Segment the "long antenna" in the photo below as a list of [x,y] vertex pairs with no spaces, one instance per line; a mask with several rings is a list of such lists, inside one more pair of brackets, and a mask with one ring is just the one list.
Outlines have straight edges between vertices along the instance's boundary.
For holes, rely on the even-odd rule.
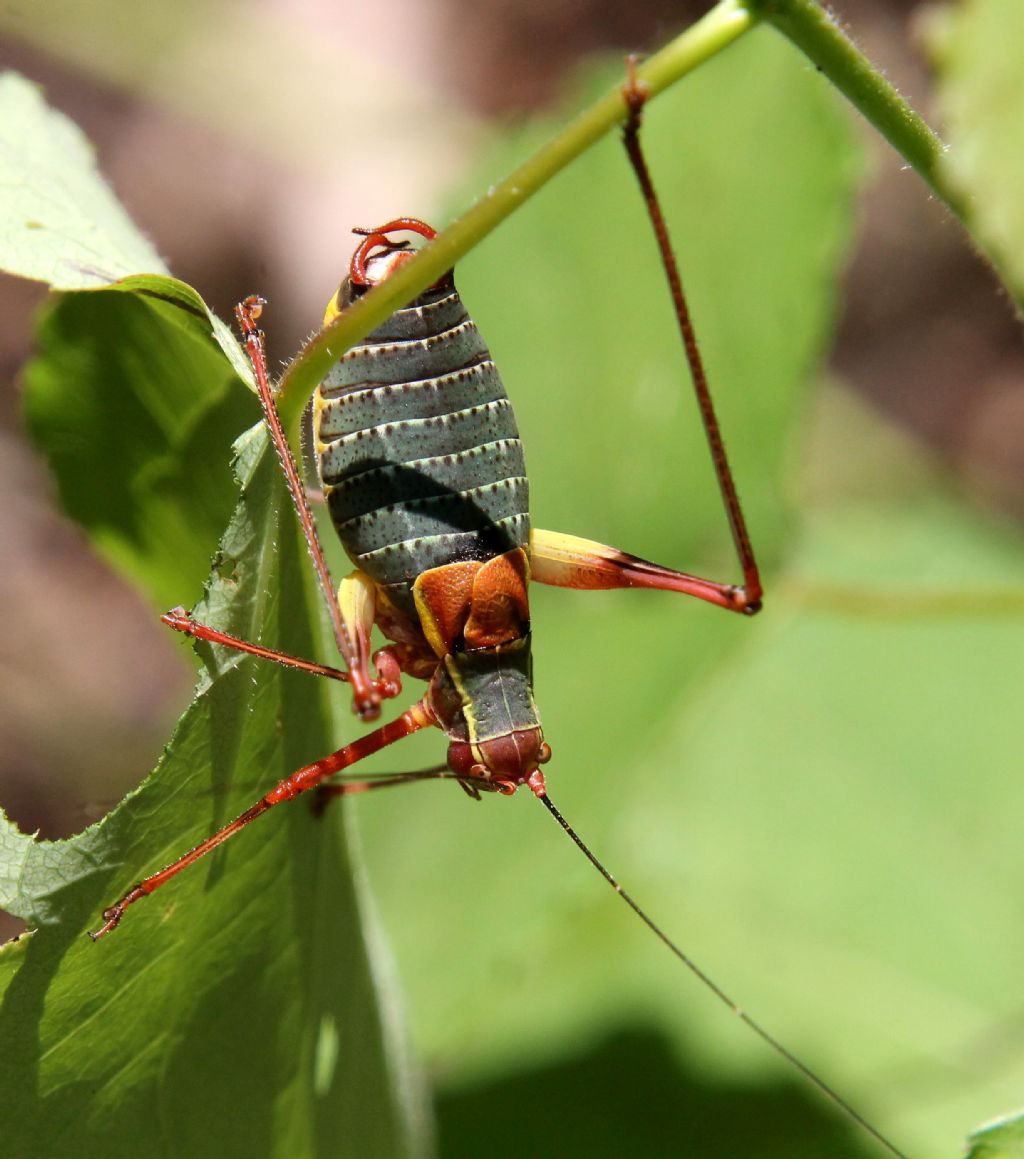
[[623,887],[583,841],[544,792],[537,794],[550,813],[595,869],[638,917],[669,950],[708,990],[777,1054],[897,1159],[907,1159],[905,1153],[900,1150],[828,1083],[792,1052],[736,1002],[682,949],[666,934]]

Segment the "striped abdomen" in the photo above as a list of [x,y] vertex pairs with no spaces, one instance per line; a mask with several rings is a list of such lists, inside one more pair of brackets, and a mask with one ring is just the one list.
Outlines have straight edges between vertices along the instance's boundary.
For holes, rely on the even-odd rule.
[[454,289],[433,289],[403,309],[342,357],[318,388],[314,402],[314,425],[319,471],[334,525],[351,559],[384,589],[397,606],[414,615],[410,585],[426,570],[461,560],[485,560],[519,546],[527,546],[529,538],[528,487],[516,422],[495,365]]

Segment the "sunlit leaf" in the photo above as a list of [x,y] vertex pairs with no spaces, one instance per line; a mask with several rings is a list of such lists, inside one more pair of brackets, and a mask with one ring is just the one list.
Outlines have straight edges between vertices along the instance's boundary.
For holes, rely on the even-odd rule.
[[5,208],[0,233],[0,269],[50,284],[54,289],[81,289],[109,283],[113,279],[137,273],[166,273],[166,268],[148,241],[141,235],[98,172],[93,148],[73,121],[46,105],[39,87],[12,72],[0,75],[0,186],[4,191]]
[[[154,774],[105,819],[67,842],[35,842],[0,816],[0,905],[36,929],[0,952],[0,1114],[8,1153],[124,1155],[325,1154],[390,1156],[422,1153],[426,1136],[418,1090],[403,1057],[393,993],[378,971],[386,954],[362,918],[365,901],[353,879],[339,820],[318,822],[307,807],[271,814],[250,841],[233,844],[129,912],[121,928],[95,945],[84,935],[101,924],[100,912],[142,876],[159,868],[252,802],[254,778],[266,786],[337,745],[341,729],[320,688],[294,675],[206,651],[196,700],[181,719]],[[217,556],[198,611],[206,623],[295,653],[312,654],[319,648],[316,605],[290,503],[262,428],[241,435],[232,477],[230,444],[257,416],[252,397],[236,373],[241,352],[194,291],[165,277],[147,275],[61,299],[43,320],[38,354],[26,374],[26,409],[33,435],[48,459],[66,507],[112,561],[161,605],[197,601],[214,552]],[[33,90],[15,83],[0,93],[12,153],[6,161],[33,178],[30,191],[52,229],[23,228],[13,269],[68,285],[61,272],[87,248],[105,271],[158,270],[91,167],[91,154],[75,129],[42,106]],[[46,217],[67,193],[80,213]],[[51,149],[46,165],[32,166],[32,147]],[[11,130],[9,115],[21,116],[25,132]]]
[[967,1154],[967,1159],[1020,1159],[1024,1154],[1024,1116],[1017,1114],[987,1125],[971,1135],[969,1141],[970,1148]]

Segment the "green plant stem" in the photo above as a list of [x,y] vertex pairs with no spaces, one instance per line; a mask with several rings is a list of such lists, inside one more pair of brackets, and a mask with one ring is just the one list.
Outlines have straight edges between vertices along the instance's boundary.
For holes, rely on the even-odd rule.
[[[627,110],[620,87],[598,100],[478,202],[398,271],[351,306],[343,315],[309,342],[288,369],[282,381],[279,404],[286,428],[292,431],[311,392],[343,352],[450,269],[518,207],[608,131],[623,122]],[[741,0],[722,0],[708,14],[636,69],[638,78],[647,84],[652,98],[727,47],[758,21],[750,6]]]
[[[647,84],[652,98],[723,50],[762,20],[772,25],[805,54],[903,156],[958,218],[964,219],[962,202],[944,178],[941,162],[943,142],[851,41],[816,0],[721,0],[708,14],[636,69],[638,78]],[[621,124],[627,112],[621,88],[615,88],[593,104],[386,281],[370,291],[310,341],[290,365],[282,381],[279,402],[286,429],[293,432],[309,394],[343,352],[450,269],[518,207],[608,131]]]
[[856,47],[818,0],[746,0],[749,12],[782,32],[833,83],[916,171],[954,214],[963,221],[964,208],[959,196],[946,182],[941,162],[945,147],[941,140],[884,76]]

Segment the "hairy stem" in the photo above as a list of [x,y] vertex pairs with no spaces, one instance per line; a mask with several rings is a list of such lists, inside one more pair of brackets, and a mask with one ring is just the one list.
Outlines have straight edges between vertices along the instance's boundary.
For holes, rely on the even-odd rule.
[[809,59],[919,174],[949,209],[961,220],[964,216],[964,208],[957,193],[946,182],[941,162],[946,147],[937,135],[885,77],[857,48],[840,27],[835,18],[816,0],[745,0],[750,14],[772,25],[806,55]]

